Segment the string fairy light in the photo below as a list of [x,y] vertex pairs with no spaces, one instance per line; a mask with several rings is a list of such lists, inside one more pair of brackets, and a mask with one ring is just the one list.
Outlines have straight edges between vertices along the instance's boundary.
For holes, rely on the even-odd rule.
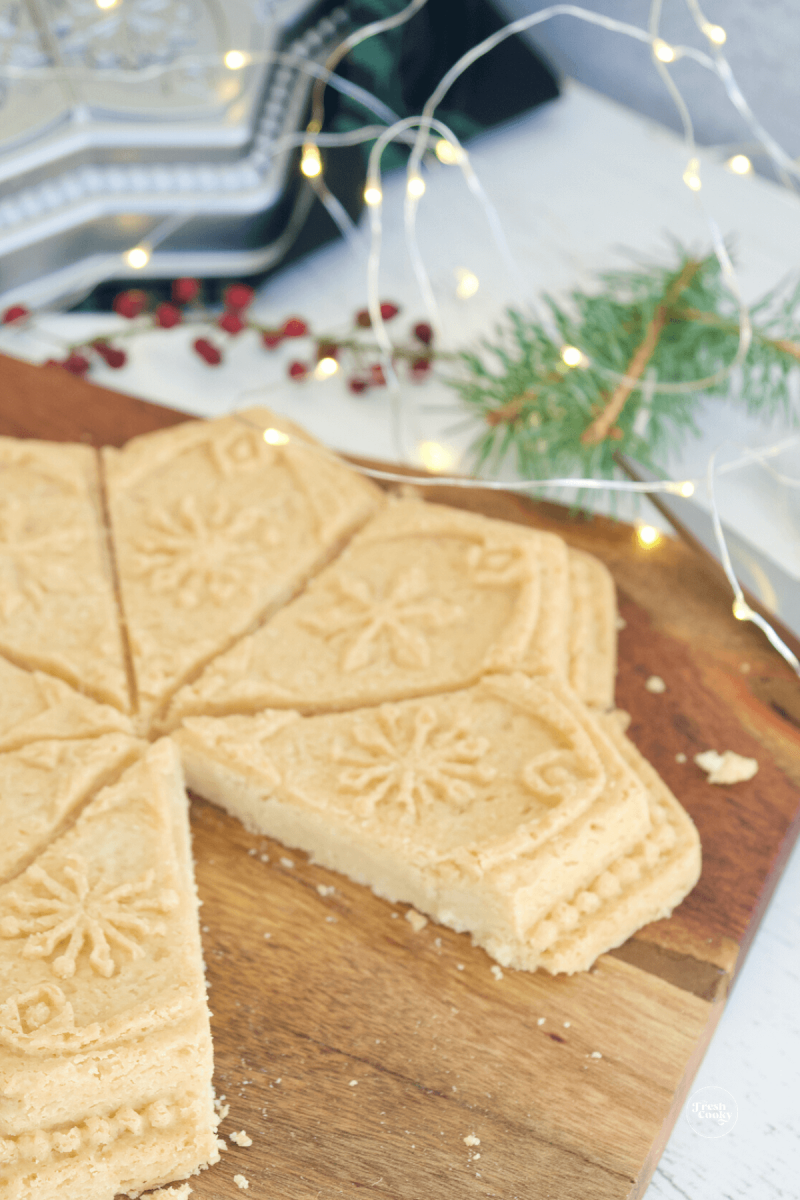
[[129,267],[136,270],[142,269],[149,263],[151,256],[149,248],[144,245],[138,245],[128,250],[123,256],[124,260]]
[[741,153],[737,153],[725,161],[725,167],[733,173],[739,175],[744,175],[751,174],[753,170],[752,162],[749,157]]
[[[607,490],[631,494],[669,493],[686,497],[694,493],[696,481],[657,480],[652,482],[566,478],[499,480],[446,474],[457,461],[457,452],[437,442],[419,442],[416,456],[430,474],[418,475],[410,471],[390,471],[358,463],[351,464],[358,472],[378,481],[395,484],[491,491],[529,492],[534,488],[557,488],[566,486],[590,490]],[[717,466],[717,450],[710,456],[706,477],[716,539],[723,568],[734,595],[731,614],[738,620],[754,623],[796,674],[800,677],[800,661],[768,621],[749,605],[733,568],[717,505],[714,483],[716,475],[738,469],[762,458],[775,455],[800,442],[799,435],[761,450],[752,450],[722,467]],[[293,439],[283,431],[270,427],[264,429],[242,412],[233,412],[232,417],[249,427],[258,429],[266,443],[273,445],[286,445]],[[643,522],[636,527],[635,534],[638,544],[646,551],[657,547],[663,539],[662,531]],[[337,456],[322,443],[309,443],[303,439],[303,449],[337,461]]]
[[[367,126],[341,135],[322,134],[320,114],[314,112],[302,141],[301,171],[313,186],[322,184],[323,166],[318,146],[350,144],[375,138],[364,196],[370,213],[372,236],[367,273],[368,305],[391,393],[397,398],[401,389],[391,363],[391,346],[377,302],[382,196],[379,156],[390,140],[410,140],[413,144],[408,166],[405,215],[406,233],[415,273],[429,313],[435,313],[435,302],[415,240],[416,207],[426,188],[419,169],[424,152],[431,147],[441,163],[460,166],[469,187],[484,208],[493,235],[513,273],[517,270],[496,212],[486,196],[466,154],[452,131],[434,118],[434,110],[463,71],[506,38],[558,16],[569,16],[649,44],[654,64],[681,114],[689,157],[683,176],[686,186],[697,195],[702,186],[691,121],[686,104],[666,67],[681,58],[690,58],[718,76],[732,102],[770,158],[784,184],[793,189],[800,167],[755,118],[721,49],[728,38],[723,27],[707,21],[696,0],[685,0],[696,24],[709,43],[710,55],[693,47],[670,45],[658,33],[662,0],[652,0],[648,30],[569,4],[555,4],[509,24],[465,53],[442,78],[419,115],[401,120],[376,97],[332,72],[347,52],[366,38],[402,24],[421,8],[427,0],[413,0],[398,14],[360,29],[336,47],[323,66],[302,54],[271,52],[252,55],[233,49],[221,56],[224,67],[236,71],[251,63],[281,62],[315,76],[314,100],[319,103],[329,85],[357,100],[388,127]],[[667,492],[688,497],[695,492],[696,480],[643,482],[575,478],[507,481],[475,479],[438,474],[435,480],[369,469],[366,473],[389,482],[416,482],[460,487],[527,491],[535,487],[567,487],[637,493]],[[725,380],[746,355],[751,337],[749,314],[742,301],[737,279],[717,224],[705,213],[722,273],[739,306],[739,346],[732,362],[708,379],[672,383],[659,380],[655,385],[660,393],[683,394],[707,388]],[[714,496],[714,476],[735,468],[736,463],[718,467],[712,455],[707,479],[720,555],[734,594],[734,616],[757,624],[799,675],[800,663],[767,622],[748,606],[731,564]],[[90,78],[141,82],[180,67],[207,66],[221,61],[213,56],[184,56],[169,64],[154,64],[144,70],[90,69]],[[36,68],[1,65],[0,77],[68,76],[77,82],[87,69],[63,64]],[[774,446],[761,451],[748,451],[738,464],[758,462],[778,479],[785,479],[767,460],[781,450]],[[150,261],[150,249],[143,245],[131,248],[124,257],[131,269],[141,269]],[[578,347],[562,347],[564,365],[577,366],[589,361]],[[735,155],[725,164],[733,173],[748,174],[753,167],[746,155]],[[269,428],[262,433],[267,444],[280,445],[291,439],[280,431]],[[600,367],[611,380],[641,387],[643,382]],[[393,402],[396,444],[401,446],[399,406]],[[330,210],[341,227],[346,226],[331,197]],[[98,7],[112,7],[119,0],[95,0]],[[563,352],[575,351],[578,356],[572,363]],[[799,480],[786,479],[789,486],[800,486]],[[281,138],[280,149],[291,140]]]

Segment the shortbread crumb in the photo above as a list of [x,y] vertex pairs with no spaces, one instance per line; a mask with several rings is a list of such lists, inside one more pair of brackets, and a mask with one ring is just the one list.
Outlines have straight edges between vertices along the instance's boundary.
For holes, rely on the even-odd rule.
[[758,763],[757,759],[741,756],[732,751],[726,751],[721,754],[714,750],[710,750],[694,756],[695,763],[708,773],[708,782],[712,784],[727,785],[749,780],[758,772]]
[[295,864],[293,860],[285,856],[280,858],[280,864],[287,869],[293,869]]
[[418,912],[414,909],[410,909],[405,913],[405,918],[416,933],[420,932],[428,923],[428,918]]
[[538,1026],[542,1026],[545,1022],[545,1018],[540,1016],[537,1020],[537,1024]]
[[239,1189],[244,1190],[249,1189],[249,1182],[245,1176],[238,1174],[233,1177],[233,1180]]
[[242,1130],[237,1132],[233,1132],[228,1135],[231,1141],[240,1147],[250,1147],[253,1143],[252,1139],[247,1135],[246,1131]]
[[652,675],[647,680],[645,683],[645,689],[652,694],[662,694],[667,690],[665,682],[660,676]]
[[469,1134],[463,1138],[463,1143],[469,1147],[476,1146],[480,1145],[480,1139],[473,1134]]
[[500,981],[504,978],[502,970],[498,965],[493,965],[490,969],[492,975],[494,976],[495,980]]
[[320,896],[326,897],[334,893],[335,889],[333,885],[318,884],[316,888],[317,891]]
[[597,1051],[594,1051],[588,1056],[594,1059],[602,1059],[603,1056],[601,1052]]
[[675,755],[675,759],[676,763],[683,764],[687,763],[687,757],[685,753],[680,752]]

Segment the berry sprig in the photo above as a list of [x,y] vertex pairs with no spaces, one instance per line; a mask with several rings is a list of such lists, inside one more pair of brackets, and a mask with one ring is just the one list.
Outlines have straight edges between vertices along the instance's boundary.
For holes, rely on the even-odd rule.
[[[311,343],[309,356],[293,358],[285,368],[290,379],[300,383],[314,374],[332,374],[342,366],[347,370],[347,387],[356,395],[387,385],[378,346],[364,335],[373,326],[368,309],[361,309],[354,315],[352,331],[343,336],[315,333],[305,319],[291,315],[278,326],[268,326],[254,320],[248,313],[255,295],[250,285],[234,283],[223,292],[223,312],[214,315],[199,303],[201,284],[194,278],[180,278],[171,284],[171,302],[161,302],[149,311],[150,298],[142,289],[128,289],[114,296],[112,310],[130,322],[130,329],[116,335],[115,341],[151,328],[168,330],[184,324],[203,324],[206,328],[192,343],[192,350],[211,368],[223,364],[226,350],[219,343],[219,330],[228,342],[249,330],[254,332],[265,349],[271,352],[290,342],[294,346],[304,339]],[[114,370],[126,366],[127,352],[104,337],[68,346],[64,359],[50,359],[46,365],[59,366],[75,375],[86,376],[98,358]],[[407,342],[393,347],[393,363],[406,363],[408,378],[418,383],[427,377],[436,358],[447,357],[433,350],[433,328],[425,321],[414,324]],[[13,305],[3,313],[0,322],[7,325],[23,325],[33,317],[24,305]],[[393,320],[401,313],[398,305],[384,300],[379,309],[385,322]],[[318,370],[323,363],[330,369]]]

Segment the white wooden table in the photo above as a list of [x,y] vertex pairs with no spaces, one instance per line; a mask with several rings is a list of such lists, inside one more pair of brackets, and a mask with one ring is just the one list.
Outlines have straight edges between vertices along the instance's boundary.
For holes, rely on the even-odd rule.
[[[489,331],[508,304],[525,304],[541,289],[557,295],[590,283],[599,271],[629,264],[623,246],[640,259],[670,260],[669,234],[705,253],[710,241],[702,213],[681,178],[686,151],[674,136],[575,84],[559,101],[477,141],[471,148],[473,163],[498,210],[519,269],[516,280],[509,275],[487,233],[484,216],[464,187],[457,168],[436,166],[429,175],[419,220],[421,244],[442,312],[445,344],[457,348]],[[647,1200],[773,1200],[798,1196],[800,1036],[800,851],[794,852],[694,1086],[721,1086],[734,1096],[740,1113],[735,1128],[722,1139],[701,1138],[680,1118],[647,1193]],[[398,458],[384,393],[351,396],[341,378],[299,386],[286,380],[287,353],[267,354],[249,334],[230,344],[224,368],[208,369],[189,349],[189,331],[145,334],[131,341],[131,361],[124,371],[98,370],[97,381],[200,415],[213,416],[251,401],[261,401],[296,418],[337,449],[385,458]],[[734,234],[744,296],[752,301],[796,264],[800,237],[800,203],[781,190],[754,177],[739,178],[710,163],[703,170],[703,200],[725,235]],[[325,248],[265,284],[253,311],[274,323],[297,312],[321,331],[343,332],[366,297],[365,260],[342,243]],[[724,519],[800,578],[800,493],[778,486],[758,467],[727,478],[719,494]],[[727,439],[747,445],[768,445],[787,429],[776,421],[770,429],[716,399],[704,403],[700,419],[702,436],[669,462],[672,478],[702,476],[709,454]],[[402,225],[403,177],[385,186],[385,241],[381,294],[403,305],[403,321],[425,317],[404,248]],[[447,388],[434,384],[410,390],[418,410],[412,440],[434,439],[459,451],[470,437],[451,431],[459,410]],[[52,315],[43,324],[48,331],[74,340],[116,328],[117,318]],[[35,359],[52,356],[55,347],[41,336],[4,330],[0,336],[0,349]],[[460,301],[455,290],[459,268],[474,272],[481,285],[473,298]],[[800,446],[781,460],[784,471],[800,474]],[[661,518],[645,502],[638,514],[662,526]]]

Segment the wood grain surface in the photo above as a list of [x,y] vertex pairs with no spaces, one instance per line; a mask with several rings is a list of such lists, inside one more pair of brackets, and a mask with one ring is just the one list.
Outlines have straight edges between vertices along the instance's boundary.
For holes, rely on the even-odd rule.
[[[229,1142],[221,1163],[192,1182],[197,1200],[268,1197],[289,1200],[354,1200],[367,1192],[395,1200],[496,1197],[506,1200],[630,1200],[643,1194],[722,1009],[725,996],[779,875],[800,824],[800,705],[796,678],[752,626],[735,621],[719,578],[690,549],[667,537],[645,551],[629,526],[601,518],[577,519],[558,506],[480,490],[468,491],[428,488],[428,498],[550,530],[605,560],[616,580],[625,628],[621,631],[617,703],[631,713],[630,735],[689,811],[700,831],[705,865],[699,884],[669,920],[651,924],[585,974],[565,979],[506,970],[495,979],[491,960],[466,937],[431,924],[415,934],[404,911],[243,827],[198,797],[192,800],[192,821],[215,1043],[216,1087],[231,1106],[220,1132]],[[120,445],[132,435],[186,419],[184,415],[77,380],[58,368],[37,368],[0,356],[0,434]],[[695,752],[731,749],[760,761],[755,779],[729,788],[711,786],[692,760]],[[665,679],[667,692],[654,696],[643,685],[653,673]],[[237,1147],[226,1135],[244,1128],[253,1146]]]

